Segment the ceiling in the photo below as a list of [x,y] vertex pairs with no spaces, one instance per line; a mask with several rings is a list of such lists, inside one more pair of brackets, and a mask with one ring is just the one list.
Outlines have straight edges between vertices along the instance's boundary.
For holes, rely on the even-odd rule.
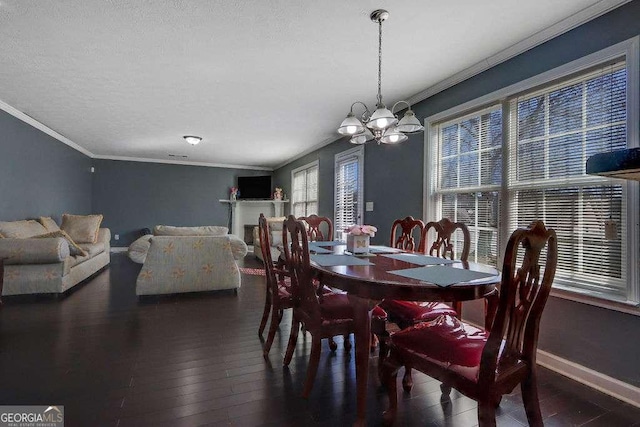
[[[257,0],[136,0],[0,0],[0,101],[29,116],[98,158],[174,161],[168,154],[188,156],[184,161],[201,164],[274,168],[297,156],[337,139],[336,129],[356,99],[374,106],[377,83],[377,27],[369,19],[370,11],[384,6],[391,13],[383,28],[383,94],[388,107],[397,100],[413,97],[470,68],[486,69],[495,58],[541,41],[549,28],[568,18],[573,18],[553,28],[569,27],[626,2],[618,0],[542,0],[518,2],[511,0],[398,1],[340,0],[311,1]],[[193,147],[183,141],[182,135],[200,135],[204,140]]]

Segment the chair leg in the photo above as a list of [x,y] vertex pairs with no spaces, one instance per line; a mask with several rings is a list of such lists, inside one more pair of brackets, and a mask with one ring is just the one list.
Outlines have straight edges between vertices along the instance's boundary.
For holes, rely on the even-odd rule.
[[283,315],[283,310],[281,309],[273,313],[271,320],[268,336],[263,349],[263,356],[267,358],[271,347],[277,330],[281,322]]
[[527,378],[521,383],[522,396],[528,421],[530,426],[542,426],[543,424],[539,403],[537,387],[537,377],[534,369]]
[[452,304],[452,308],[456,311],[457,315],[456,317],[460,319],[462,318],[462,302],[460,301],[453,301]]
[[389,365],[385,363],[382,368],[383,385],[387,388],[387,392],[389,401],[389,409],[383,413],[383,418],[385,425],[392,425],[394,422],[396,417],[398,405],[397,392],[397,375],[398,367]]
[[288,344],[283,362],[283,366],[288,366],[292,358],[292,356],[296,346],[298,334],[300,326],[300,321],[294,316],[293,320],[289,339]]
[[329,347],[332,352],[335,352],[337,349],[337,343],[335,342],[333,337],[331,337],[328,339],[329,343]]
[[314,383],[315,378],[317,373],[319,363],[321,351],[321,338],[314,336],[312,338],[312,344],[311,353],[307,370],[306,378],[302,395],[303,398],[308,398]]
[[413,384],[411,373],[412,368],[409,366],[405,366],[405,371],[402,383],[404,391],[408,393],[411,392]]
[[449,396],[451,392],[452,388],[452,387],[444,383],[441,383],[440,387],[442,395],[447,396]]
[[479,427],[496,427],[496,420],[495,416],[496,412],[496,408],[492,402],[488,401],[479,401],[478,404],[478,417]]
[[350,334],[345,334],[343,335],[344,341],[344,348],[346,351],[350,351],[352,347],[352,346],[350,339],[349,340]]
[[258,333],[261,337],[263,333],[271,310],[271,301],[268,295],[265,301],[265,304],[263,314],[259,328]]
[[386,340],[386,337],[381,337],[378,339],[379,345],[378,370],[378,374],[381,384],[385,385],[384,378],[384,363],[388,355],[388,348]]

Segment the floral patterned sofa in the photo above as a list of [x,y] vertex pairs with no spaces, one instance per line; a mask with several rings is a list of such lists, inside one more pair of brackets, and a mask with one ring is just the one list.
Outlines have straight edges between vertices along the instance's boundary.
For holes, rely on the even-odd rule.
[[[61,294],[93,275],[110,263],[110,230],[106,228],[99,228],[100,217],[96,224],[93,242],[77,243],[69,240],[69,236],[65,233],[63,238],[55,235],[61,232],[56,223],[48,218],[47,228],[35,220],[27,220],[7,222],[0,222],[0,258],[5,258],[3,296],[30,294]],[[75,216],[82,220],[91,216]],[[75,247],[79,252],[74,252]]]
[[[163,234],[157,226],[153,235],[144,236],[134,243],[129,249],[130,258],[138,263],[142,261],[143,265],[136,282],[136,295],[143,295],[181,293],[240,288],[241,278],[237,261],[247,254],[247,244],[235,235],[226,234],[226,228],[220,226],[213,232],[210,227],[172,227],[180,235],[156,235]],[[189,233],[198,235],[183,235]],[[220,233],[224,229],[224,234]]]

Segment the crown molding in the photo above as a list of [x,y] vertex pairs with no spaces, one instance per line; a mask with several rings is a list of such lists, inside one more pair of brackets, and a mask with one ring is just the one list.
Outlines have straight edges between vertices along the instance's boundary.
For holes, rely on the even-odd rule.
[[103,160],[126,161],[134,162],[151,163],[169,164],[191,166],[213,167],[220,168],[236,169],[255,170],[274,172],[273,168],[255,166],[239,165],[214,163],[202,162],[194,162],[175,160],[130,157],[122,156],[98,155],[94,155],[93,158]]
[[453,75],[446,79],[441,81],[419,93],[409,98],[408,102],[413,105],[468,79],[550,40],[565,33],[629,2],[633,0],[602,0],[551,26],[483,60],[460,72]]
[[23,112],[0,100],[0,109],[37,129],[85,155],[93,159],[95,155],[86,149],[62,135]]

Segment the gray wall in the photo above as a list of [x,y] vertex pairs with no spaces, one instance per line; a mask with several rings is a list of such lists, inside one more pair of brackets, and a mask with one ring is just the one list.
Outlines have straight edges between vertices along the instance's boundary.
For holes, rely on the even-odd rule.
[[[552,297],[543,316],[539,348],[634,385],[640,386],[640,370],[635,366],[640,357],[640,343],[635,337],[640,326],[640,317]],[[413,109],[421,120],[427,117],[525,79],[640,34],[640,1],[634,1],[486,71],[415,105]],[[380,227],[378,242],[388,238],[388,229],[393,219],[409,215],[422,217],[423,136],[412,136],[409,141],[399,146],[385,146],[367,145],[365,151],[364,185],[365,201],[374,201],[374,212],[365,212],[364,222]],[[334,154],[352,147],[345,138],[276,170],[275,175],[279,182],[285,182],[286,191],[290,194],[290,173],[292,169],[316,159],[320,159],[320,214],[333,217],[333,192]],[[482,322],[483,304],[466,303],[465,316],[477,322]]]
[[[127,246],[138,237],[140,228],[152,228],[159,224],[179,226],[228,225],[228,204],[219,203],[219,199],[229,199],[229,188],[237,184],[237,176],[271,175],[269,171],[264,171],[164,164],[107,160],[94,160],[92,207],[94,211],[104,214],[104,226],[111,228],[113,246]],[[120,234],[120,241],[114,241],[115,234]]]
[[7,221],[44,216],[53,216],[59,223],[62,213],[87,214],[91,213],[91,159],[26,123],[0,110],[0,221]]

